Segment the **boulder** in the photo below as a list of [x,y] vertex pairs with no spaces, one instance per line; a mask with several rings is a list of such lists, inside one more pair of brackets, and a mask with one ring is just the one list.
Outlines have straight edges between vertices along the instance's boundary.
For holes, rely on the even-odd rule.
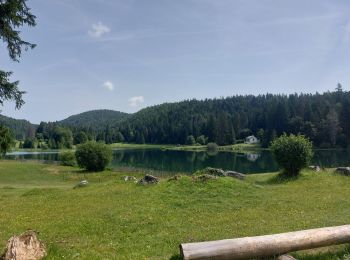
[[86,187],[88,185],[88,181],[87,180],[83,180],[81,181],[72,188],[74,189],[84,187]]
[[177,181],[181,179],[182,177],[182,175],[177,175],[179,174],[175,175],[169,178],[168,181]]
[[141,179],[138,181],[138,184],[157,184],[159,182],[158,178],[152,175],[146,174],[148,175],[146,175]]
[[337,173],[340,173],[346,175],[350,175],[350,167],[338,167],[336,170]]
[[312,165],[308,167],[309,169],[314,171],[319,172],[321,170],[320,166],[316,165]]
[[193,180],[198,181],[206,181],[216,179],[219,177],[217,176],[216,176],[208,174],[201,174],[203,175],[198,175],[193,177]]
[[14,236],[9,239],[6,247],[5,252],[2,257],[0,255],[0,259],[7,260],[38,260],[44,258],[46,255],[46,249],[43,243],[39,240],[35,231],[30,230],[18,236]]
[[201,171],[202,174],[207,174],[209,175],[222,177],[226,176],[224,171],[221,169],[208,167]]
[[230,177],[236,178],[242,180],[246,177],[245,174],[239,173],[240,172],[230,171],[226,171],[225,174],[225,176]]
[[124,179],[125,182],[130,181],[134,181],[135,182],[138,180],[133,176],[125,176]]

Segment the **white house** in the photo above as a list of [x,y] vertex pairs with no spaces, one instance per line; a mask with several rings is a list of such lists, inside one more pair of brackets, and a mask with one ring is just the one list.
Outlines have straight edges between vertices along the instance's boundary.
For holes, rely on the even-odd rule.
[[251,136],[249,136],[245,138],[245,142],[243,143],[250,144],[254,144],[259,143],[259,139],[257,138],[253,135]]

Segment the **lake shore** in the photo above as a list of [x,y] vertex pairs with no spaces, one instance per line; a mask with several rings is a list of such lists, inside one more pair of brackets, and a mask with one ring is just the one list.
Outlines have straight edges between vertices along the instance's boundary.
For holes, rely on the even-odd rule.
[[[350,223],[350,204],[347,198],[350,191],[350,177],[335,174],[331,168],[317,173],[309,170],[303,171],[299,179],[292,181],[279,180],[276,173],[255,174],[249,175],[242,181],[227,177],[206,181],[196,181],[190,176],[184,176],[175,182],[163,177],[158,185],[141,186],[131,182],[125,182],[123,177],[129,174],[141,179],[142,174],[118,171],[107,171],[100,173],[84,173],[77,168],[28,162],[0,161],[0,248],[4,248],[7,240],[14,234],[19,234],[29,228],[40,231],[40,237],[48,248],[48,259],[66,258],[93,259],[110,258],[127,259],[179,259],[178,244],[185,242],[212,240],[277,233],[319,227],[340,225]],[[294,254],[299,259],[335,259],[350,253],[350,247],[338,246]],[[89,186],[79,189],[73,189],[76,183],[85,178],[89,181]]]

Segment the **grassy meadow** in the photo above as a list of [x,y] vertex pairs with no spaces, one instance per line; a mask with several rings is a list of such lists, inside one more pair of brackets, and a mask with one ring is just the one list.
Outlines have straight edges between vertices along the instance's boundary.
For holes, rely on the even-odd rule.
[[[28,229],[37,230],[48,249],[48,259],[179,259],[178,245],[183,242],[212,240],[277,233],[312,228],[350,224],[350,203],[348,197],[350,193],[350,178],[335,174],[330,170],[319,172],[304,171],[299,179],[291,181],[280,180],[275,173],[255,175],[249,175],[245,181],[241,181],[227,177],[206,181],[198,181],[189,176],[185,176],[176,181],[170,181],[164,178],[158,185],[141,186],[131,182],[124,182],[123,176],[132,175],[141,178],[140,174],[107,171],[100,173],[85,173],[76,168],[28,162],[0,161],[0,248],[4,248],[7,240],[14,234],[19,234]],[[297,259],[346,259],[350,254],[350,246],[337,246],[324,249],[296,253]],[[91,183],[85,188],[73,189],[74,185],[85,178]]]

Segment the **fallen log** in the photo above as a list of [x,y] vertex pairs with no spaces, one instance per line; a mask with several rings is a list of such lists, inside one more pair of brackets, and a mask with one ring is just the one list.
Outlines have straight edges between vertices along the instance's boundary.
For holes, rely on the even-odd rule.
[[203,260],[208,259],[226,260],[231,259],[250,259],[255,258],[276,256],[301,250],[310,249],[327,246],[346,243],[350,243],[350,225],[345,225],[341,226],[304,230],[301,231],[277,234],[252,237],[248,237],[215,241],[180,244],[180,250],[181,256],[186,260],[192,260],[199,259]]

